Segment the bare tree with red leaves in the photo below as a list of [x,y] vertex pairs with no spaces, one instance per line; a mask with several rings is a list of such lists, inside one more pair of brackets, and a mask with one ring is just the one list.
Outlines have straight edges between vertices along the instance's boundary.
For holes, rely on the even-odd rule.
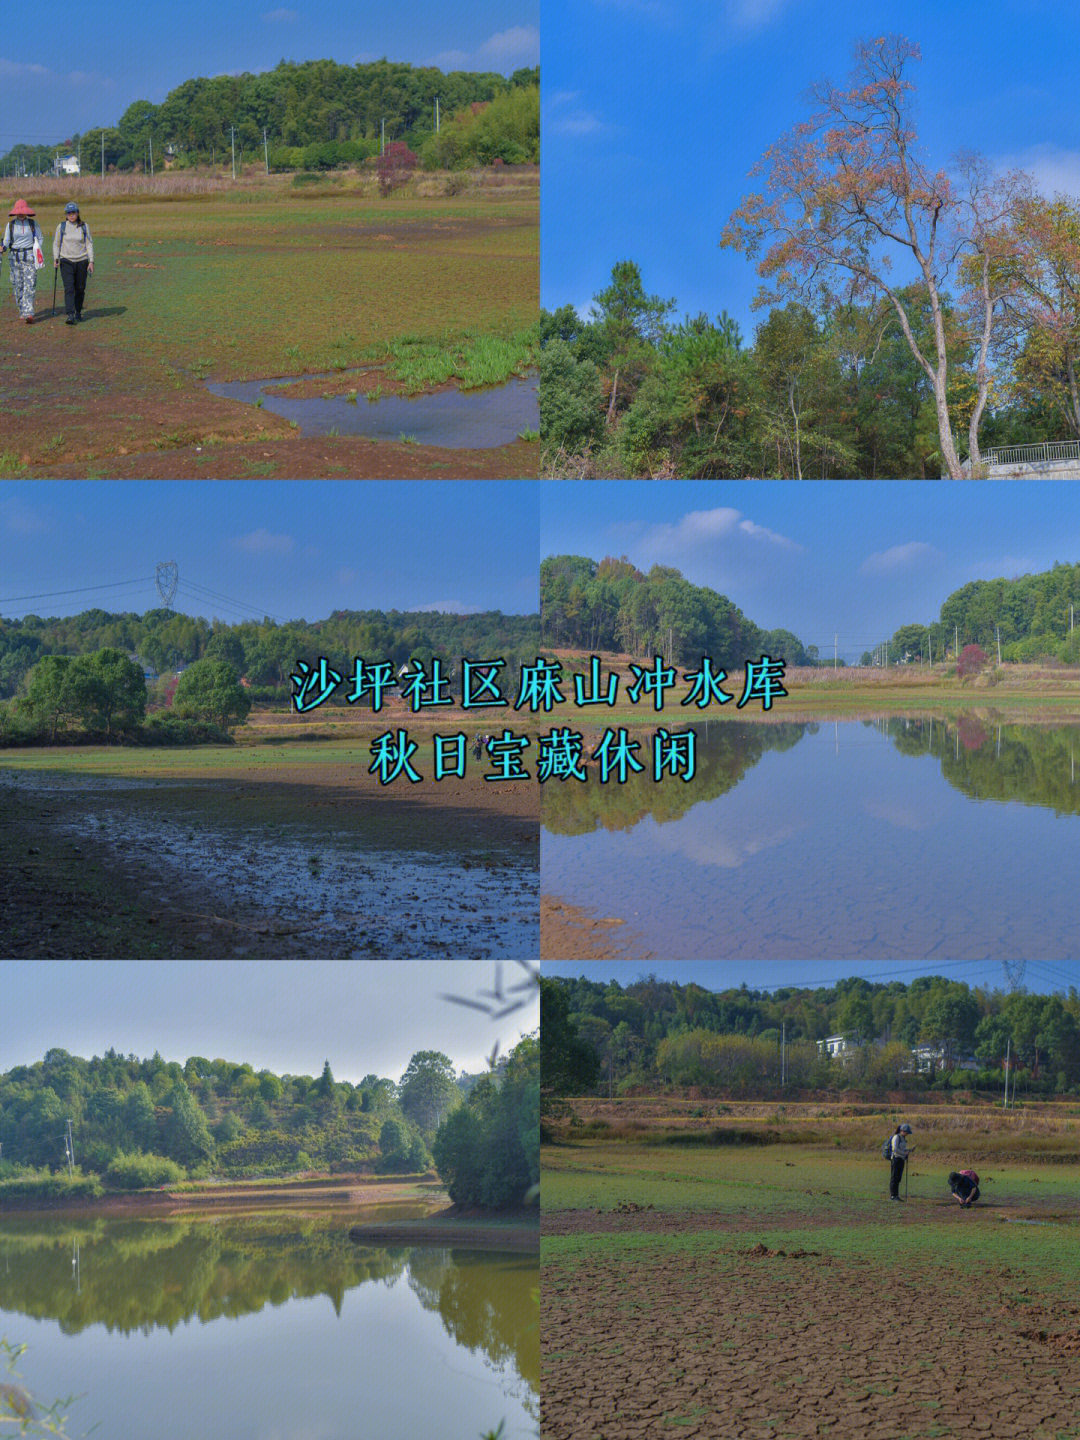
[[[721,243],[760,257],[759,273],[774,286],[758,297],[760,305],[794,295],[812,305],[828,308],[856,300],[885,297],[895,312],[909,348],[933,387],[942,459],[949,478],[963,478],[954,438],[947,391],[949,360],[945,313],[945,287],[965,259],[969,264],[965,299],[978,315],[978,393],[969,431],[975,460],[978,427],[992,379],[987,359],[993,322],[1004,301],[998,285],[1009,271],[1000,261],[1010,242],[1013,178],[990,179],[981,163],[968,158],[955,178],[922,159],[911,112],[913,85],[905,72],[921,56],[918,45],[894,35],[858,44],[856,66],[846,90],[825,81],[813,90],[820,111],[769,149],[751,173],[765,177],[765,192],[749,195],[729,220]],[[917,268],[930,307],[934,352],[920,348],[903,294],[906,281],[891,278],[895,256]]]

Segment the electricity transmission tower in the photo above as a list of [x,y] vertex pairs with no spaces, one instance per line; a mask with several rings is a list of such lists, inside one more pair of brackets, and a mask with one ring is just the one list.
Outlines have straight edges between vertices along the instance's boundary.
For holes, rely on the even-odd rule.
[[170,609],[178,586],[178,564],[174,561],[169,562],[159,562],[156,566],[156,583],[159,594],[166,608]]
[[1014,991],[1021,988],[1026,968],[1026,960],[1017,960],[1011,961],[1003,960],[1002,965],[1009,988]]

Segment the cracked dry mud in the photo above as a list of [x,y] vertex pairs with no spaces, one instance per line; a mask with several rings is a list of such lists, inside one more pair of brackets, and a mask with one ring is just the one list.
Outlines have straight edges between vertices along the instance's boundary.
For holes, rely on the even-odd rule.
[[[1063,1440],[1080,1435],[1080,1309],[1033,1297],[1020,1271],[996,1265],[977,1277],[946,1266],[924,1272],[889,1266],[886,1252],[874,1259],[768,1249],[745,1233],[733,1235],[734,1251],[606,1251],[545,1268],[543,1286],[543,1436],[548,1440],[649,1440],[666,1434],[747,1440],[827,1436],[896,1440],[970,1436],[1009,1440]],[[562,1230],[585,1227],[585,1215],[578,1213]],[[688,1233],[699,1217],[680,1217]]]

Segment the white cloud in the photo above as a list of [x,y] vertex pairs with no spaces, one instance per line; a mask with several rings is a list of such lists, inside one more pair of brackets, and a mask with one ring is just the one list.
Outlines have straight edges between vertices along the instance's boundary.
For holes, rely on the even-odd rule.
[[480,46],[478,53],[482,59],[501,68],[515,68],[539,63],[540,41],[538,26],[517,26],[493,35]]
[[461,70],[495,70],[504,73],[517,69],[538,64],[540,57],[540,40],[538,26],[517,26],[491,35],[472,51],[455,49],[441,52],[431,57],[428,63],[444,71]]
[[459,614],[479,613],[475,606],[470,606],[457,599],[447,599],[411,607],[417,611]]
[[469,53],[461,50],[442,51],[431,57],[427,63],[436,68],[446,72],[473,68],[472,58]]
[[943,558],[940,551],[930,543],[912,541],[869,555],[860,566],[860,574],[871,576],[888,574],[938,562]]
[[351,567],[341,567],[335,572],[334,577],[335,581],[338,585],[346,588],[356,585],[361,579],[361,575],[359,571]]
[[262,13],[261,19],[266,23],[273,24],[285,23],[286,24],[295,22],[299,17],[299,11],[284,7],[281,7]]
[[1032,176],[1038,189],[1048,198],[1058,194],[1080,195],[1080,150],[1067,150],[1048,142],[1030,147],[1025,150],[995,157],[993,167],[1001,173],[1019,168]]
[[580,92],[560,91],[544,97],[544,109],[543,128],[550,133],[580,136],[602,133],[608,129],[606,123],[594,112],[579,104]]
[[233,543],[237,548],[251,554],[288,554],[293,550],[295,542],[291,536],[283,534],[275,534],[264,528],[259,528],[249,533],[236,538]]
[[728,20],[734,25],[743,30],[757,29],[769,23],[787,5],[787,0],[728,0],[725,9]]
[[15,83],[27,81],[68,86],[111,86],[114,82],[107,77],[88,71],[76,70],[61,72],[37,63],[16,62],[0,57],[0,80]]
[[800,551],[804,548],[796,542],[749,520],[741,520],[738,528],[747,534],[779,545],[784,548]]
[[644,18],[669,25],[674,19],[673,7],[664,0],[596,0],[604,8],[612,8],[631,12]]
[[0,501],[0,524],[5,529],[19,535],[41,534],[51,529],[51,518],[47,518],[45,511],[30,505],[17,498],[12,498]]
[[792,550],[803,550],[797,543],[742,516],[742,512],[730,507],[716,507],[709,510],[687,512],[677,523],[654,525],[644,532],[640,543],[657,553],[672,557],[742,535]]

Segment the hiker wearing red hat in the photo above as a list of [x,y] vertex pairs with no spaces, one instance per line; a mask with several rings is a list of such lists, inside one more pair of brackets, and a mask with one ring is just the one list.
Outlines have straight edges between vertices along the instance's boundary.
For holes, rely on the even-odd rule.
[[34,318],[34,303],[37,270],[44,265],[42,233],[34,218],[35,213],[24,200],[18,199],[13,206],[0,243],[0,257],[5,249],[10,252],[10,266],[12,286],[20,318],[32,325]]

